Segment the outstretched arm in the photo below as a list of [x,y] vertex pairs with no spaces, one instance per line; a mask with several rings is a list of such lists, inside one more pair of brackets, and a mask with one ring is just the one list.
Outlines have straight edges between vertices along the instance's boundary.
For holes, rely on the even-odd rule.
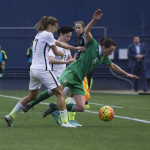
[[99,9],[96,11],[95,12],[93,16],[93,18],[86,27],[84,33],[85,33],[85,37],[87,44],[92,38],[92,34],[90,32],[91,29],[97,20],[98,22],[99,18],[100,20],[103,15],[104,14],[102,14],[100,9]]
[[139,77],[132,74],[127,73],[127,72],[122,69],[117,65],[113,63],[110,65],[109,64],[109,68],[110,68],[115,71],[126,76],[127,77],[137,79],[139,79]]
[[51,48],[53,52],[56,56],[61,56],[62,58],[64,54],[60,51],[58,51],[56,45],[52,45]]
[[75,47],[63,42],[61,42],[57,40],[56,40],[55,44],[57,44],[55,45],[66,49],[76,50],[74,51],[79,50],[83,51],[84,49],[85,48],[81,46]]

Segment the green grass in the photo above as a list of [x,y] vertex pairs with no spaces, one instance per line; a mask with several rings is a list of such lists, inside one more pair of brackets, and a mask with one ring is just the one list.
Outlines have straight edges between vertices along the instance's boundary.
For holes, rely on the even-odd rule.
[[[14,122],[14,128],[8,128],[4,120],[4,116],[10,112],[17,102],[18,100],[13,99],[9,98],[0,97],[0,150],[61,150],[122,150],[149,150],[150,144],[149,140],[150,138],[150,123],[144,123],[126,119],[118,118],[115,117],[112,121],[108,122],[101,121],[98,116],[98,114],[94,114],[86,112],[76,114],[76,120],[84,126],[80,127],[74,129],[62,128],[57,125],[51,115],[43,119],[42,116],[43,113],[48,106],[40,104],[36,106],[34,110],[31,110],[26,114],[19,112]],[[133,118],[150,121],[150,114],[149,116],[150,108],[150,96],[146,95],[132,95],[114,94],[96,93],[92,93],[90,103],[97,103],[107,105],[123,107],[124,108],[113,108],[115,112],[115,115]],[[17,97],[23,97],[29,93],[26,91],[1,91],[0,95],[7,95]],[[90,111],[98,112],[100,105],[90,104]],[[56,101],[55,96],[43,102],[48,103],[51,101]]]

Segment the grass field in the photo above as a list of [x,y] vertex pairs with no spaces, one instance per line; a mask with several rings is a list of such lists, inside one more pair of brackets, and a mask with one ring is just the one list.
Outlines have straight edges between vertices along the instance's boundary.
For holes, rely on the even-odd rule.
[[[54,120],[50,115],[43,119],[42,116],[43,113],[48,106],[43,104],[36,105],[34,110],[30,110],[29,112],[25,114],[21,111],[15,119],[13,128],[8,128],[4,120],[4,116],[9,113],[17,102],[18,100],[14,97],[22,97],[26,95],[28,91],[0,91],[0,150],[62,150],[150,150],[150,95],[142,95],[120,94],[98,93],[91,93],[90,108],[87,112],[81,113],[77,113],[76,120],[83,125],[83,127],[73,128],[70,129],[66,128],[62,128],[57,125]],[[113,107],[116,116],[112,121],[108,122],[101,121],[98,116],[98,110],[102,105],[109,105]],[[57,98],[53,97],[43,102],[47,103],[54,101],[56,102],[56,99]],[[4,97],[9,96],[11,97]]]

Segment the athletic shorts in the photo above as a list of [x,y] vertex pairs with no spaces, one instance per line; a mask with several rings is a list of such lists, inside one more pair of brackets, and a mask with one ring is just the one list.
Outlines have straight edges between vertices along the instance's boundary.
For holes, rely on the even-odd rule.
[[53,72],[48,70],[48,71],[37,69],[30,69],[30,77],[29,90],[33,90],[40,89],[40,88],[43,83],[47,88],[51,90],[61,85],[60,84],[60,83],[57,78],[53,73]]
[[70,69],[65,69],[60,78],[59,79],[60,83],[64,86],[62,87],[68,87],[70,92],[71,97],[73,95],[81,95],[85,96],[85,93],[83,87],[83,82],[79,80],[75,73]]

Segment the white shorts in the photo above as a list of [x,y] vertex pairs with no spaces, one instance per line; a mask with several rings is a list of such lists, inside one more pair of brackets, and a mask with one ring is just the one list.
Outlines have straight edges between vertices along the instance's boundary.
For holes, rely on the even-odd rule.
[[52,71],[48,70],[49,71],[37,69],[30,69],[30,77],[29,90],[33,90],[40,89],[41,85],[44,84],[47,88],[51,90],[61,85],[57,78]]

